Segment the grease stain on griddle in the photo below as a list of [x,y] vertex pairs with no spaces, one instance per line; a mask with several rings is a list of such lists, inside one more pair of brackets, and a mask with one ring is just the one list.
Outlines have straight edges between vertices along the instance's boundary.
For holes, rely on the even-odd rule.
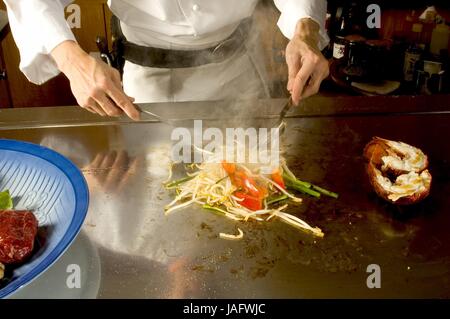
[[210,232],[214,231],[213,230],[213,228],[211,226],[204,222],[202,222],[200,226],[200,227],[202,230],[206,230]]

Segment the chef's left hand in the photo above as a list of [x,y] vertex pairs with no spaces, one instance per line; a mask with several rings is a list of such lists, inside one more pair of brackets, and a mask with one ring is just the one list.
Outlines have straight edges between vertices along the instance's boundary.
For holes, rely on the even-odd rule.
[[319,90],[321,82],[329,76],[329,66],[328,62],[322,54],[318,46],[320,26],[316,22],[308,18],[299,20],[297,24],[294,36],[287,46],[286,51],[286,60],[288,68],[288,82],[287,89],[291,94],[294,104],[297,106],[301,99],[308,97],[317,93]]

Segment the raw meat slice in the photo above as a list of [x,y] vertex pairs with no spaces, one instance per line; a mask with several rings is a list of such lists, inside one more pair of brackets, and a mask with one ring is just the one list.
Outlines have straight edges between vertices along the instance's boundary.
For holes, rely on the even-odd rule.
[[35,238],[37,234],[38,226],[38,221],[32,212],[28,211],[15,211],[10,210],[6,211],[0,211],[0,262],[6,265],[19,263],[25,260],[33,251]]

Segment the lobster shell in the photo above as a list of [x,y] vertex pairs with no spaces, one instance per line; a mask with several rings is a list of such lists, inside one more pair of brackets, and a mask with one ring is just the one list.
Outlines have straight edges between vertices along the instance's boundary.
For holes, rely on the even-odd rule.
[[[398,154],[388,143],[392,141],[377,137],[375,137],[365,146],[363,155],[367,163],[366,166],[366,170],[369,180],[377,195],[387,201],[397,205],[409,205],[418,203],[427,197],[430,193],[432,176],[427,170],[429,162],[427,157],[425,156],[423,163],[417,169],[411,170],[418,174],[425,176],[429,181],[423,183],[423,187],[412,194],[406,195],[394,200],[389,197],[394,193],[390,189],[386,188],[379,180],[380,175],[391,180],[403,174],[407,174],[412,171],[401,169],[394,169],[391,167],[383,167],[383,157]],[[412,146],[409,146],[413,149],[417,149]]]

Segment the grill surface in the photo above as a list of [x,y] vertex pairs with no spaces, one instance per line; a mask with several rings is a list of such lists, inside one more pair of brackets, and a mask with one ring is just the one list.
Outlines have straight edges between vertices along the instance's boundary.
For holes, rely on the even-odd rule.
[[[275,298],[356,297],[365,298],[450,297],[450,179],[450,148],[445,136],[450,136],[450,118],[445,105],[424,111],[416,100],[408,106],[404,100],[394,98],[383,100],[361,98],[352,100],[363,106],[359,109],[342,100],[314,99],[306,101],[304,111],[294,110],[287,119],[287,130],[283,137],[285,156],[292,171],[300,178],[339,192],[339,200],[324,198],[317,200],[306,197],[303,205],[290,207],[290,212],[323,229],[325,237],[318,240],[278,221],[265,224],[239,224],[245,235],[242,241],[230,242],[218,238],[218,232],[234,232],[237,224],[196,208],[190,208],[165,216],[163,207],[172,199],[160,184],[166,179],[170,153],[172,127],[147,118],[143,123],[100,119],[74,108],[60,108],[2,111],[0,137],[29,141],[49,146],[72,159],[82,170],[89,184],[91,195],[91,205],[79,244],[87,245],[96,253],[86,254],[84,265],[101,264],[101,271],[86,271],[86,286],[99,286],[97,297],[148,297],[225,298],[270,297]],[[421,148],[430,157],[430,170],[434,178],[430,197],[417,206],[399,208],[386,203],[376,197],[365,175],[362,149],[373,136],[403,141]],[[227,122],[226,103],[155,105],[156,114],[168,113],[172,118],[186,120],[205,117],[204,126],[225,126],[233,122]],[[257,113],[254,106],[251,115],[258,114],[257,125],[241,115],[238,126],[270,126],[271,121],[275,121],[283,100],[263,101]],[[57,270],[64,268],[71,253],[69,249],[68,255],[47,272],[49,276],[54,273],[52,284],[63,295],[72,293],[65,286],[65,273]],[[381,266],[381,289],[369,289],[366,284],[367,268],[371,263]],[[43,283],[38,281],[20,292],[21,296],[28,296]],[[390,111],[395,105],[399,105],[395,114]],[[189,113],[194,108],[198,114]]]

